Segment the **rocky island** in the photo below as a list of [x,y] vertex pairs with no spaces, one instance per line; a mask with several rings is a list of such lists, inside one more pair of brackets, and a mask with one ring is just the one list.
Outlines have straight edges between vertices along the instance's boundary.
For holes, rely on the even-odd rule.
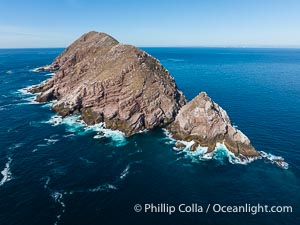
[[[234,127],[233,126],[225,110],[224,110],[209,97],[205,92],[201,92],[200,94],[181,108],[175,119],[168,127],[168,128],[175,138],[179,140],[194,141],[194,143],[190,148],[194,151],[198,145],[205,147],[208,147],[207,151],[210,152],[214,150],[216,146],[216,143],[224,143],[228,150],[241,158],[246,157],[256,157],[260,155],[251,144],[249,139],[239,130]],[[181,142],[177,142],[177,146],[183,145]]]
[[180,140],[195,142],[189,150],[195,150],[198,145],[208,147],[208,151],[214,151],[217,142],[224,143],[229,150],[242,159],[260,156],[251,144],[249,139],[239,130],[233,127],[226,112],[205,93],[201,93],[188,103],[169,72],[161,65],[159,61],[145,52],[133,46],[120,43],[109,35],[92,31],[83,35],[73,43],[49,65],[39,68],[38,71],[54,71],[55,75],[43,83],[32,88],[29,92],[38,93],[36,101],[41,102],[47,102],[53,100],[58,100],[52,105],[52,109],[62,116],[66,116],[75,113],[80,113],[83,120],[89,125],[105,122],[106,128],[122,131],[127,137],[146,129],[152,129],[158,127],[164,127],[168,129],[175,139],[179,140],[177,146],[183,145]]

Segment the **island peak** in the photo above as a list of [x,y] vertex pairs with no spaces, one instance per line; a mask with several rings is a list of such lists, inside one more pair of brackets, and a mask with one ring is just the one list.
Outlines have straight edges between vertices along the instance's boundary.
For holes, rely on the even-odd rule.
[[88,124],[92,124],[105,122],[107,128],[117,129],[129,136],[142,130],[165,126],[173,121],[180,108],[186,103],[185,97],[178,89],[174,80],[166,69],[154,58],[147,53],[133,46],[129,45],[121,44],[109,35],[103,33],[89,32],[82,36],[69,46],[63,53],[56,58],[52,64],[43,68],[56,71],[56,75],[44,83],[32,89],[32,92],[40,92],[36,100],[42,102],[56,99],[57,101],[51,108],[63,116],[75,113],[80,113],[84,121]]
[[80,113],[83,120],[89,125],[104,122],[107,128],[123,131],[125,135],[129,136],[146,129],[152,129],[156,127],[166,127],[176,139],[195,142],[191,149],[192,151],[199,145],[208,147],[208,151],[213,151],[218,143],[222,143],[238,157],[256,157],[260,155],[251,144],[249,139],[239,130],[232,125],[227,113],[204,92],[201,93],[188,103],[169,72],[161,65],[159,61],[147,53],[131,45],[122,44],[108,34],[92,31],[83,35],[69,46],[65,51],[56,58],[51,65],[39,68],[39,71],[49,70],[55,71],[55,75],[45,82],[32,88],[30,92],[39,93],[36,100],[40,102],[46,102],[52,100],[57,100],[51,107],[63,117],[75,113]]

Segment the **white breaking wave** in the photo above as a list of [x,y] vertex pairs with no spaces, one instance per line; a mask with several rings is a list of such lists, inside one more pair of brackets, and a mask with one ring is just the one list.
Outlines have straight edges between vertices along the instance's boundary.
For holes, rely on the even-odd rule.
[[176,139],[173,138],[172,135],[167,129],[163,128],[162,129],[163,131],[166,136],[166,137],[162,139],[167,141],[164,143],[166,144],[175,144],[176,140]]
[[17,90],[17,93],[25,95],[36,95],[38,94],[33,94],[28,91],[36,85],[30,85],[30,86],[23,88]]
[[111,140],[116,147],[123,146],[127,144],[127,141],[124,133],[120,131],[116,130],[112,130],[107,128],[105,128],[105,123],[100,123],[90,126],[86,126],[84,127],[84,131],[79,133],[79,134],[83,134],[93,132],[97,132],[97,135],[96,135],[92,138],[96,139],[107,138],[111,139]]
[[89,187],[88,192],[101,192],[106,191],[115,190],[119,189],[114,185],[110,184],[103,184],[105,185],[101,185],[94,188],[90,188]]
[[27,96],[28,97],[21,99],[26,102],[24,102],[16,104],[17,105],[35,104],[43,104],[36,101],[34,100],[36,100],[36,96],[39,94],[37,93],[34,94],[29,92],[29,91],[33,86],[34,88],[34,85],[30,85],[30,86],[24,88],[18,89],[16,93],[23,96]]
[[118,147],[126,145],[128,143],[126,139],[125,134],[122,132],[117,130],[113,130],[105,128],[105,123],[102,123],[91,126],[89,126],[85,128],[85,132],[96,131],[97,133],[98,134],[94,136],[94,138],[99,139],[103,137],[111,139],[114,145],[114,146]]
[[42,123],[52,124],[50,125],[55,126],[56,126],[61,124],[62,122],[62,117],[58,115],[56,115],[52,116],[48,121],[42,121]]
[[270,163],[275,164],[282,168],[287,169],[288,169],[289,165],[289,164],[285,162],[283,157],[279,156],[276,156],[270,153],[267,153],[263,151],[260,151],[261,157],[268,162],[272,162]]
[[128,143],[126,139],[125,135],[122,131],[108,129],[105,127],[105,123],[101,123],[89,126],[82,120],[80,119],[80,115],[71,115],[64,118],[58,115],[54,115],[48,121],[44,121],[41,123],[47,123],[53,125],[51,126],[55,126],[63,124],[66,126],[66,131],[68,132],[75,133],[78,135],[84,135],[88,133],[94,132],[98,133],[93,137],[94,139],[109,138],[113,143],[113,145],[117,147],[126,145]]
[[96,139],[100,139],[104,136],[100,135],[96,135],[92,138]]
[[57,126],[63,124],[66,126],[66,130],[69,132],[73,133],[78,131],[82,129],[86,126],[84,122],[83,121],[79,121],[79,116],[77,115],[73,115],[63,118],[62,117],[62,116],[57,115],[53,115],[48,121],[44,121],[41,123],[45,123],[50,124],[53,126]]
[[[78,119],[81,117],[78,115],[70,115],[72,116],[68,116],[62,119],[61,120],[61,124],[63,124],[67,127],[67,131],[73,133],[80,133],[86,126],[86,125],[83,120]],[[57,121],[59,121],[58,119]]]
[[[190,142],[180,140],[178,141],[182,143],[186,146],[182,150],[183,151],[187,153],[187,156],[198,157],[200,161],[205,161],[214,159],[215,160],[222,161],[225,159],[227,159],[229,163],[234,164],[239,164],[246,165],[258,159],[263,159],[268,162],[270,162],[277,165],[282,168],[287,169],[288,169],[289,164],[285,162],[283,157],[279,156],[272,155],[272,154],[261,151],[259,152],[261,156],[255,157],[243,157],[245,156],[239,157],[235,156],[232,152],[227,149],[225,145],[221,143],[216,143],[216,147],[213,151],[209,152],[207,152],[208,148],[204,147],[198,146],[195,151],[190,151],[191,146],[195,143],[194,141],[190,141]],[[181,150],[176,148],[177,147],[173,147],[174,150]],[[179,159],[181,158],[180,156]]]
[[179,59],[169,58],[166,60],[176,62],[182,62],[186,60],[182,59]]
[[1,173],[3,177],[0,182],[0,186],[4,185],[4,184],[12,179],[12,173],[10,169],[10,165],[12,161],[12,158],[10,157],[8,157],[8,161],[6,162],[5,167],[1,172]]
[[51,77],[55,75],[55,73],[53,71],[52,73],[48,73],[44,75],[47,76],[51,76]]
[[40,72],[37,70],[41,67],[38,67],[36,68],[31,69],[28,71],[33,72]]
[[51,126],[55,126],[63,124],[66,126],[66,130],[69,132],[73,133],[78,132],[83,129],[86,125],[82,120],[79,120],[80,115],[71,115],[64,118],[58,115],[54,115],[47,121],[46,121],[42,123],[47,123],[53,125]]
[[47,143],[50,145],[54,144],[60,140],[58,139],[53,139],[49,138],[49,139],[45,138],[44,140],[48,142]]
[[41,106],[44,108],[52,108],[50,107],[54,104],[53,103],[57,102],[57,100],[52,100],[54,101],[50,101],[46,103],[40,103],[44,105]]
[[138,133],[146,133],[150,130],[147,129],[142,130],[138,131]]
[[[243,159],[234,155],[232,152],[227,149],[225,145],[221,143],[217,143],[215,148],[213,151],[209,152],[207,147],[198,146],[194,152],[190,150],[191,146],[195,143],[194,141],[190,141],[190,142],[180,140],[178,141],[185,145],[184,149],[181,150],[185,152],[186,152],[187,156],[196,157],[201,161],[205,161],[214,159],[215,160],[222,161],[227,159],[229,163],[234,164],[241,164],[246,165],[251,162],[255,160],[260,158],[261,157],[256,157],[248,158],[244,157]],[[176,150],[180,150],[175,147],[172,147]]]
[[162,128],[163,131],[166,136],[166,138],[168,138],[173,141],[175,142],[177,140],[173,138],[171,133],[165,128]]
[[[206,153],[207,149],[208,148],[198,146],[196,150],[194,151],[190,151],[191,146],[196,143],[193,141],[184,141],[180,140],[177,142],[179,142],[185,145],[185,146],[182,150],[188,152],[192,155],[197,156],[201,154],[202,154]],[[179,149],[175,147],[172,148],[175,150],[180,150],[182,149]],[[204,149],[204,153],[203,151]]]
[[217,142],[215,150],[209,153],[206,153],[202,156],[200,156],[200,160],[214,159],[218,160],[222,160],[227,158],[229,163],[234,164],[239,164],[246,165],[252,162],[257,159],[259,159],[259,157],[253,157],[247,158],[245,157],[241,158],[234,155],[234,153],[233,153],[227,149],[225,145],[221,143],[218,143]]
[[[41,123],[47,123],[53,126],[64,124],[68,132],[75,133],[79,135],[84,135],[90,132],[97,132],[97,135],[94,136],[95,139],[108,138],[113,142],[113,145],[117,147],[126,145],[128,143],[126,139],[125,135],[122,131],[108,129],[105,127],[105,123],[102,123],[91,126],[87,126],[83,120],[81,120],[79,115],[71,115],[64,118],[58,115],[53,115],[48,121],[44,121]],[[30,86],[25,88],[19,89],[18,92],[24,95],[28,95],[31,96],[23,100],[27,101],[24,103],[18,103],[21,104],[42,104],[35,101],[36,95],[38,94],[32,94],[27,91],[34,86]],[[56,101],[53,101],[42,105],[42,107],[49,107]],[[44,146],[46,144],[39,144]]]
[[120,175],[120,179],[125,179],[128,174],[129,174],[130,164],[128,164],[125,169],[124,169]]
[[32,96],[30,97],[22,99],[27,102],[19,103],[17,104],[19,105],[24,105],[39,104],[43,104],[41,103],[36,101],[36,96]]
[[55,135],[51,135],[49,138],[45,138],[43,139],[45,142],[37,144],[36,146],[37,147],[33,149],[32,152],[36,152],[40,149],[39,148],[43,147],[47,147],[48,146],[53,145],[59,141],[59,139],[55,139],[55,137],[59,136],[56,134]]

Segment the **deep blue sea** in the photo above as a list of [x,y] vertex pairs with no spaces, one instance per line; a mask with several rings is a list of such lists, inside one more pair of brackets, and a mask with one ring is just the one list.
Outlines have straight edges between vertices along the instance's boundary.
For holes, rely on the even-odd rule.
[[[104,131],[104,138],[97,135],[101,129],[96,126],[88,128],[75,121],[76,117],[72,116],[62,120],[50,110],[50,104],[38,104],[33,102],[34,96],[25,93],[24,88],[41,82],[49,78],[52,74],[33,72],[34,68],[50,63],[64,49],[0,49],[0,225],[51,225],[55,224],[74,225],[117,225],[121,224],[140,225],[163,225],[167,224],[180,225],[200,224],[207,225],[225,225],[229,224],[256,225],[299,225],[300,216],[300,50],[294,49],[201,48],[142,48],[159,59],[175,78],[178,86],[189,100],[196,96],[200,91],[206,91],[210,97],[227,111],[233,123],[249,137],[256,148],[271,155],[283,157],[289,165],[288,170],[264,160],[257,160],[246,165],[230,163],[226,154],[221,154],[210,160],[200,160],[199,156],[173,150],[173,141],[160,129],[138,134],[126,139],[118,132]],[[137,204],[151,204],[157,205],[163,203],[174,206],[196,203],[206,209],[207,205],[237,206],[246,205],[292,206],[293,212],[283,213],[219,213],[210,210],[206,213],[177,213],[134,212],[133,207]]]

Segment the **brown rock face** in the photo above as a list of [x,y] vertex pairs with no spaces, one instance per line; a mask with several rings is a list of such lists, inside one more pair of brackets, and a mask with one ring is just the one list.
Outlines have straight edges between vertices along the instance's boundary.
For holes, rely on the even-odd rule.
[[123,132],[128,136],[144,129],[151,129],[155,127],[165,126],[173,121],[180,108],[186,103],[185,96],[178,90],[174,80],[166,69],[154,58],[145,52],[133,46],[121,44],[109,35],[103,33],[93,32],[89,32],[81,37],[72,44],[60,55],[56,58],[52,64],[38,69],[40,71],[47,70],[56,71],[55,75],[44,83],[33,88],[30,92],[39,93],[36,100],[40,102],[44,102],[56,99],[58,100],[51,108],[63,116],[78,112],[81,113],[83,120],[88,124],[92,124],[102,122],[106,122],[106,128],[117,129]]
[[[190,149],[195,150],[198,145],[207,146],[209,151],[213,150],[218,142],[222,142],[236,155],[242,157],[259,156],[258,152],[254,149],[249,140],[242,132],[232,126],[229,118],[226,112],[209,98],[205,93],[201,93],[187,104],[184,96],[178,89],[174,80],[166,69],[154,58],[145,52],[133,46],[121,44],[109,35],[96,32],[90,32],[85,34],[68,47],[63,53],[56,58],[52,64],[38,69],[38,71],[50,70],[57,72],[54,76],[45,82],[31,89],[31,93],[39,93],[36,100],[40,102],[45,102],[56,99],[58,101],[52,105],[52,109],[64,116],[75,113],[80,113],[83,120],[89,125],[105,121],[107,128],[120,130],[128,136],[144,129],[152,129],[156,127],[167,127],[176,139],[192,141],[196,142]],[[177,147],[183,148],[179,141]]]
[[206,93],[202,92],[186,105],[181,108],[174,122],[168,126],[169,131],[173,134],[174,138],[187,141],[194,141],[199,145],[208,147],[208,152],[213,151],[215,148],[217,142],[224,143],[227,148],[237,156],[254,157],[259,156],[259,154],[251,144],[249,139],[239,130],[233,127],[227,114],[222,108],[208,97]]

